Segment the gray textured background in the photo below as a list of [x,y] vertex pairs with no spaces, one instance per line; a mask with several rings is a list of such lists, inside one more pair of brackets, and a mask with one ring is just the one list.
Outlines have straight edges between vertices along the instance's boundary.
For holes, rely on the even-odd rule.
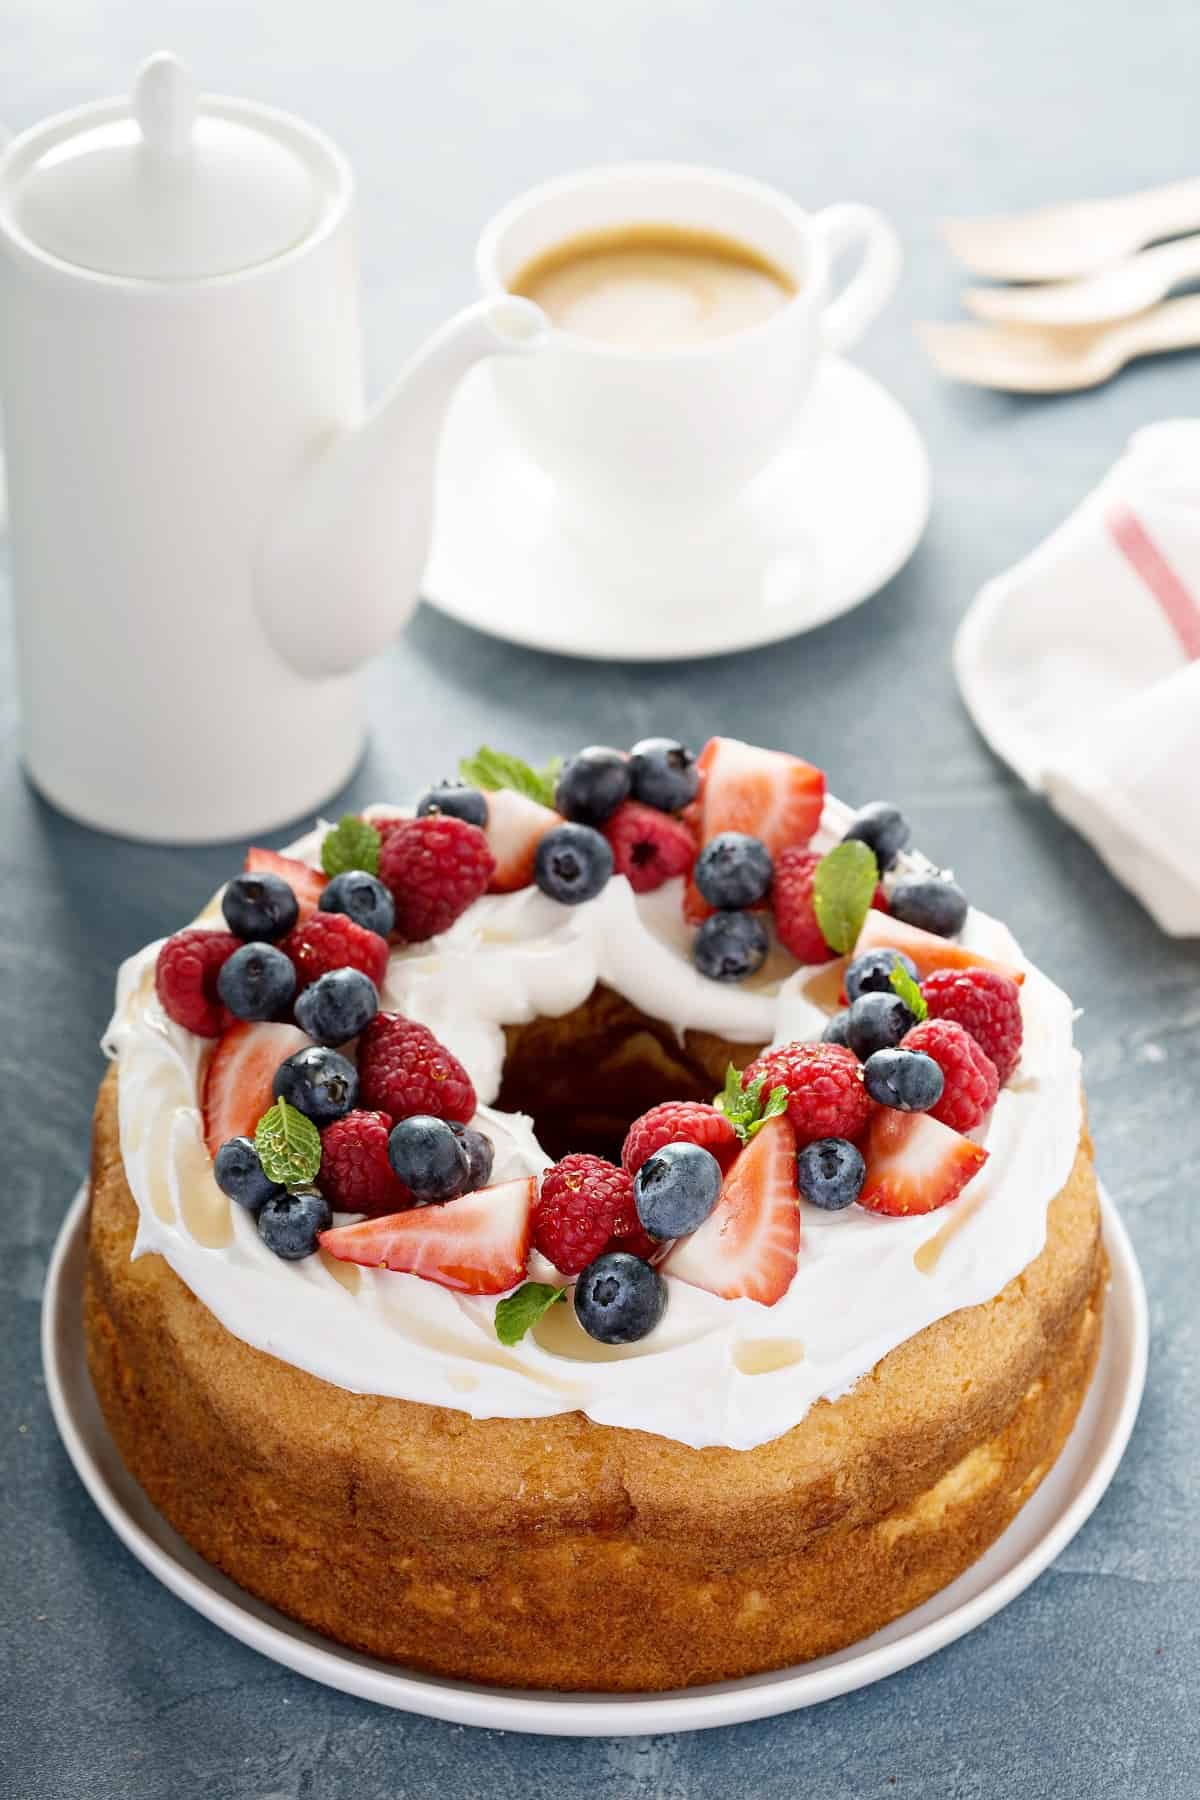
[[939,385],[913,348],[912,321],[954,313],[957,278],[937,240],[934,217],[1133,187],[1194,173],[1196,13],[1189,0],[1130,9],[1114,0],[827,0],[604,0],[409,0],[409,4],[157,4],[150,0],[9,0],[0,12],[0,113],[12,127],[125,85],[144,52],[170,46],[193,59],[201,80],[307,114],[345,144],[360,175],[371,371],[381,382],[419,334],[470,294],[469,250],[478,225],[500,200],[541,175],[595,160],[662,154],[726,164],[786,186],[808,203],[861,198],[889,209],[908,246],[903,290],[860,354],[911,409],[933,449],[936,513],[911,567],[872,603],[838,623],[765,655],[636,671],[516,654],[423,612],[372,677],[373,747],[349,797],[403,796],[482,737],[538,755],[596,739],[623,743],[658,728],[700,740],[713,728],[802,748],[849,798],[887,792],[909,809],[924,848],[954,861],[979,903],[1007,915],[1029,951],[1077,997],[1100,1164],[1129,1221],[1150,1286],[1154,1334],[1150,1387],[1130,1453],[1096,1517],[1033,1590],[970,1638],[890,1681],[805,1714],[715,1733],[595,1744],[480,1733],[391,1714],[304,1682],[227,1639],[168,1595],[120,1547],[80,1489],[50,1424],[36,1352],[37,1303],[52,1238],[85,1163],[87,1124],[116,959],[184,918],[228,871],[226,853],[130,849],[62,822],[33,798],[16,771],[8,631],[0,691],[0,1092],[3,1096],[3,1427],[0,1431],[0,1794],[18,1800],[372,1800],[386,1796],[710,1797],[1077,1796],[1191,1800],[1200,1788],[1195,1500],[1200,1394],[1196,1328],[1199,951],[1166,941],[1097,863],[980,745],[956,700],[948,665],[949,633],[979,582],[1026,550],[1074,503],[1142,422],[1195,410],[1199,364],[1179,357],[1134,369],[1109,390],[1028,404]]

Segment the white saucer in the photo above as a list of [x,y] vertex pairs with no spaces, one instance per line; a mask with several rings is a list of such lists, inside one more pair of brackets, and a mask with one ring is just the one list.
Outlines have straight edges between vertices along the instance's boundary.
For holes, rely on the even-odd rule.
[[874,379],[837,357],[824,361],[789,446],[726,508],[683,529],[657,530],[629,518],[580,517],[553,481],[514,444],[498,412],[486,368],[468,374],[448,414],[439,458],[433,543],[421,591],[430,604],[466,625],[529,647],[586,657],[632,661],[678,660],[754,648],[813,628],[860,604],[893,576],[910,557],[927,523],[930,498],[928,458],[922,440],[904,410]]
[[338,1647],[249,1596],[200,1559],[157,1513],[125,1470],[96,1403],[85,1361],[81,1321],[86,1195],[80,1192],[63,1223],[48,1272],[42,1314],[43,1358],[50,1404],[67,1451],[91,1497],[127,1548],[171,1591],[231,1635],[287,1667],[334,1688],[409,1712],[482,1727],[571,1736],[639,1735],[728,1725],[797,1709],[859,1688],[914,1663],[979,1625],[1024,1590],[1080,1530],[1110,1482],[1131,1432],[1144,1385],[1148,1336],[1146,1297],[1133,1249],[1111,1200],[1102,1195],[1103,1228],[1113,1276],[1097,1373],[1079,1419],[1054,1469],[1005,1533],[969,1571],[925,1604],[858,1645],[799,1667],[701,1688],[649,1695],[554,1694],[501,1689],[417,1674]]

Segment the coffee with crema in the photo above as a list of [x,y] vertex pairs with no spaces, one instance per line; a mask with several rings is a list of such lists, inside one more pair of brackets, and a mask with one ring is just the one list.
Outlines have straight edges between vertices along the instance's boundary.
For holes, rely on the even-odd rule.
[[511,292],[537,302],[554,324],[574,335],[619,348],[648,351],[676,349],[705,342],[754,325],[788,304],[797,290],[793,279],[755,250],[726,237],[669,225],[648,223],[621,227],[566,240],[530,261],[507,283]]

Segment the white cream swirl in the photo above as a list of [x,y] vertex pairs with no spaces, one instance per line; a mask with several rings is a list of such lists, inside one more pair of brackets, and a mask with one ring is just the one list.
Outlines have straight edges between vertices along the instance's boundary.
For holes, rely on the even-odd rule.
[[[958,1202],[927,1216],[888,1220],[854,1207],[830,1214],[803,1204],[800,1262],[789,1291],[774,1307],[720,1299],[671,1277],[664,1322],[643,1342],[615,1351],[592,1343],[561,1304],[520,1345],[505,1349],[494,1336],[494,1300],[456,1295],[416,1276],[342,1266],[319,1254],[297,1265],[281,1262],[261,1243],[250,1217],[220,1195],[202,1142],[197,1085],[204,1045],[168,1020],[153,995],[154,944],[123,964],[105,1049],[119,1060],[120,1147],[140,1216],[134,1255],[157,1252],[225,1327],[244,1341],[345,1389],[459,1408],[476,1417],[535,1417],[578,1409],[599,1423],[651,1432],[690,1445],[752,1449],[792,1428],[818,1398],[841,1396],[887,1352],[940,1317],[995,1296],[1044,1246],[1048,1204],[1070,1173],[1081,1126],[1080,1072],[1068,997],[1029,965],[1022,992],[1025,1039],[1021,1065],[986,1126],[989,1161]],[[482,1102],[478,1122],[496,1143],[495,1180],[542,1169],[547,1163],[527,1119],[493,1110],[504,1054],[503,1025],[570,1012],[600,980],[680,1032],[691,1026],[746,1043],[817,1037],[826,1016],[803,991],[812,974],[779,957],[751,982],[727,986],[701,978],[689,960],[678,881],[639,899],[619,876],[591,903],[567,910],[532,889],[479,900],[441,939],[391,956],[383,1003],[427,1023],[467,1066]],[[1023,962],[1007,928],[972,908],[962,941],[986,954]],[[838,840],[850,815],[831,799],[817,845]],[[315,861],[319,829],[291,852]]]

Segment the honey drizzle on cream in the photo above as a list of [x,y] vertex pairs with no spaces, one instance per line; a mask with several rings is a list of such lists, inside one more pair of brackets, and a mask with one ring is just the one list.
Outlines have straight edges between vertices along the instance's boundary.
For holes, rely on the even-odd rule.
[[914,1265],[920,1273],[929,1276],[934,1274],[947,1244],[962,1228],[978,1209],[984,1196],[984,1189],[973,1195],[968,1195],[957,1203],[953,1213],[933,1236],[923,1242],[913,1254]]

